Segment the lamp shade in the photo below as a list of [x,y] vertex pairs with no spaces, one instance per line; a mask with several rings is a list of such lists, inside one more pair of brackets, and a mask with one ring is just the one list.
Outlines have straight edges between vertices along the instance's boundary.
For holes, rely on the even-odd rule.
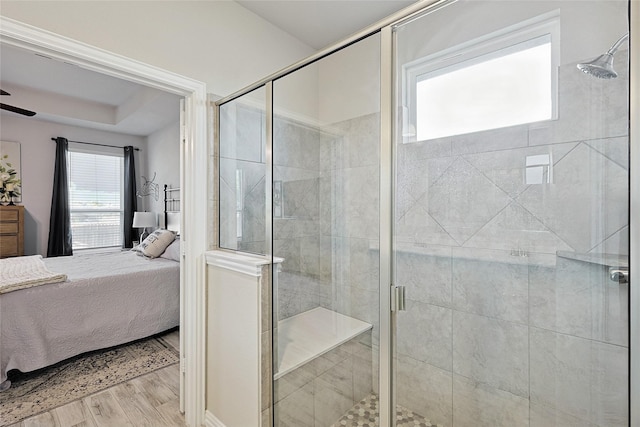
[[152,212],[135,212],[134,215],[132,227],[137,228],[155,227],[157,223],[156,213]]

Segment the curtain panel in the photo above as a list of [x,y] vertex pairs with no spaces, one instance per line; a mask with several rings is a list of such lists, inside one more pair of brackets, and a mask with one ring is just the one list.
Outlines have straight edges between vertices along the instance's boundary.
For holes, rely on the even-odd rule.
[[72,238],[70,218],[68,175],[67,162],[68,140],[61,137],[55,138],[56,146],[56,151],[53,184],[53,188],[49,229],[49,234],[47,252],[47,257],[68,256],[73,254],[72,249]]
[[134,212],[137,210],[137,200],[136,183],[135,166],[134,153],[135,151],[133,146],[124,146],[124,153],[124,209],[123,232],[123,248],[133,248],[133,241],[139,240],[139,230],[132,228]]

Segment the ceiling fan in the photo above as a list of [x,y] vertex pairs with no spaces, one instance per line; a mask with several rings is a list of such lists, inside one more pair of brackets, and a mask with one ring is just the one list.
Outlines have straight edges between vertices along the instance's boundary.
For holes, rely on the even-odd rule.
[[[12,112],[30,117],[36,115],[36,113],[32,111],[9,105],[2,103],[0,103],[0,109],[6,110]],[[10,96],[10,93],[0,89],[0,95],[5,96]]]

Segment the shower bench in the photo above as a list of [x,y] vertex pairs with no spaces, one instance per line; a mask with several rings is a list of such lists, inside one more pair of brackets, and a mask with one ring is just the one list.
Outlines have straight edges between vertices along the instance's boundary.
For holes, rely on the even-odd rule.
[[336,312],[322,307],[315,308],[279,321],[277,329],[277,339],[278,345],[274,352],[278,361],[278,369],[274,376],[275,381],[290,372],[344,344],[364,333],[372,329],[372,325],[354,318]]

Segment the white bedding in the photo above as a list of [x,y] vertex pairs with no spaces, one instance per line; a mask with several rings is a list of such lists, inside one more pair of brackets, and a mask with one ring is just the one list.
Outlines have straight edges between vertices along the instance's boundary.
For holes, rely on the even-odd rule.
[[44,259],[47,268],[53,272],[66,274],[68,278],[65,282],[43,285],[15,291],[0,295],[0,383],[6,380],[6,373],[13,368],[27,373],[82,353],[125,343],[161,332],[179,325],[179,263],[165,258],[148,259],[129,251],[121,252],[81,255]]

